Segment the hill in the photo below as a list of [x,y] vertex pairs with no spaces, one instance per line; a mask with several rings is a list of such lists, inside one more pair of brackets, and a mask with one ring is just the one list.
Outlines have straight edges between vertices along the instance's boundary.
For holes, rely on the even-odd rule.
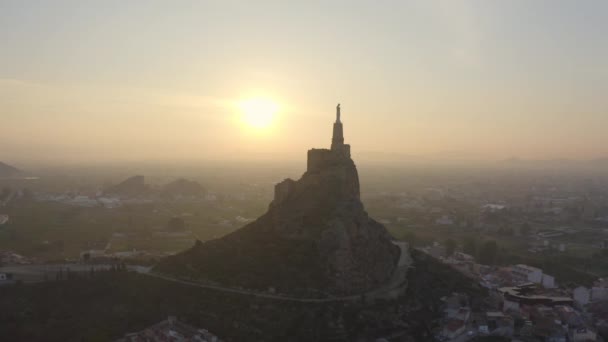
[[0,177],[5,178],[20,176],[24,172],[14,167],[3,162],[0,162]]
[[[172,315],[192,325],[208,329],[226,341],[376,341],[380,338],[394,333],[403,336],[399,341],[434,341],[432,330],[437,327],[443,314],[442,298],[456,292],[471,295],[473,307],[485,297],[485,293],[475,283],[447,265],[417,251],[413,251],[415,266],[408,275],[409,283],[406,295],[397,300],[368,303],[357,300],[348,302],[306,303],[273,300],[217,291],[206,291],[199,288],[131,272],[99,271],[70,276],[68,280],[44,282],[23,286],[4,286],[0,294],[0,336],[9,341],[112,341],[126,333],[140,330]],[[336,336],[340,331],[344,336],[340,339]]]
[[385,227],[368,216],[360,200],[359,180],[356,167],[350,156],[350,146],[343,144],[342,127],[339,117],[334,125],[334,135],[331,149],[313,149],[308,151],[308,169],[298,181],[287,179],[275,186],[275,196],[267,212],[255,221],[224,237],[203,243],[199,242],[191,249],[161,261],[155,268],[157,272],[235,287],[242,287],[266,290],[272,288],[281,293],[314,294],[352,294],[367,291],[387,281],[395,269],[400,249],[394,245]]
[[145,184],[145,180],[144,176],[140,175],[136,175],[129,178],[116,185],[110,187],[103,192],[109,194],[125,196],[137,196],[145,194],[149,191],[149,187]]
[[206,190],[197,182],[181,178],[174,181],[163,186],[161,193],[164,196],[168,197],[189,196],[200,196],[204,194]]

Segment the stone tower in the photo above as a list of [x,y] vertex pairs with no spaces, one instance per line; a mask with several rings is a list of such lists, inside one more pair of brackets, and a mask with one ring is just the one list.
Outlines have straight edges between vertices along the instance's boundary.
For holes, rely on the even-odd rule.
[[344,144],[343,127],[340,117],[340,104],[338,104],[336,108],[336,120],[333,126],[333,131],[331,149],[312,149],[308,151],[308,155],[307,170],[311,172],[316,172],[326,167],[326,166],[338,163],[353,163],[350,157],[350,144]]
[[338,104],[336,108],[336,121],[333,126],[333,132],[332,139],[331,150],[341,150],[344,145],[343,128],[343,126],[340,120],[340,104]]

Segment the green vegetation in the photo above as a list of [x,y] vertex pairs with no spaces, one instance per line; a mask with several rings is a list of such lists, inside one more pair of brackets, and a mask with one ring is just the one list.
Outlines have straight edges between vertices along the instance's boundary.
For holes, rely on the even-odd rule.
[[449,256],[450,256],[455,252],[457,245],[456,241],[453,239],[450,238],[445,241],[446,255]]
[[156,323],[173,314],[188,324],[206,329],[228,341],[322,341],[341,336],[346,340],[370,340],[400,331],[411,340],[428,341],[432,339],[431,331],[435,328],[442,314],[440,298],[455,292],[466,293],[473,298],[473,307],[478,305],[485,292],[461,274],[423,254],[414,251],[415,266],[408,275],[408,290],[402,298],[394,301],[331,303],[316,304],[270,300],[197,288],[119,270],[91,273],[80,277],[66,276],[67,280],[42,283],[29,286],[19,285],[4,287],[0,294],[0,336],[15,341],[107,341]]
[[[555,276],[557,281],[563,284],[589,284],[599,277],[608,277],[608,253],[601,250],[568,248],[565,252],[560,252],[554,249],[549,249],[543,252],[533,253],[528,252],[528,237],[508,234],[498,231],[494,234],[486,232],[472,231],[460,229],[436,227],[413,228],[396,225],[388,225],[389,230],[394,236],[399,237],[417,247],[430,245],[434,241],[444,242],[447,250],[448,240],[453,240],[460,244],[459,248],[465,253],[472,255],[481,263],[492,265],[509,265],[522,263],[542,268],[548,274]],[[570,235],[568,239],[589,239],[584,232],[574,237]],[[523,224],[520,228],[527,232],[530,228],[528,224]]]
[[[321,289],[329,286],[324,263],[319,258],[317,246],[310,240],[284,239],[275,232],[267,230],[261,231],[255,229],[269,225],[269,218],[267,214],[245,230],[239,231],[239,235],[231,235],[223,239],[208,241],[204,245],[198,244],[193,248],[177,255],[171,256],[162,261],[155,269],[159,272],[169,274],[186,279],[194,279],[200,281],[211,280],[226,286],[235,287],[245,284],[249,288],[263,290],[273,287],[279,292],[288,293],[301,293],[305,294],[312,289]],[[312,295],[318,295],[317,291],[312,291]]]
[[[267,332],[270,340],[280,341],[290,330],[306,338],[319,333],[319,324],[315,319],[318,308],[296,303],[274,307],[272,302],[262,303],[246,296],[237,296],[180,285],[136,274],[121,272],[99,272],[91,278],[80,278],[28,286],[15,286],[4,288],[0,295],[0,305],[4,308],[0,314],[0,335],[13,341],[109,341],[131,331],[136,331],[165,319],[169,315],[177,315],[179,319],[199,327],[204,327],[221,336],[235,340],[262,340]],[[295,321],[303,324],[294,329]]]
[[[193,202],[181,201],[160,202],[152,204],[131,204],[112,209],[101,207],[82,207],[52,202],[25,201],[21,200],[13,202],[7,207],[3,208],[3,213],[10,214],[10,222],[0,228],[0,249],[8,249],[27,256],[50,260],[58,260],[66,258],[78,258],[81,251],[89,249],[104,249],[110,241],[111,251],[120,251],[136,249],[154,252],[171,252],[180,251],[191,246],[197,238],[204,241],[222,236],[238,228],[238,225],[231,226],[219,224],[224,220],[229,219],[233,220],[236,216],[254,217],[264,210],[263,206],[249,205],[236,208],[226,203]],[[167,230],[167,221],[179,215],[178,220],[182,220],[186,230],[193,231],[189,239],[159,237],[154,233]],[[176,231],[177,223],[173,222],[169,227],[170,231]],[[112,238],[113,233],[123,233],[123,237]]]
[[477,256],[480,263],[488,265],[494,265],[497,259],[498,247],[496,241],[492,240],[488,240],[483,243],[482,247],[481,247]]
[[464,239],[463,245],[463,249],[464,253],[471,255],[475,257],[477,256],[478,250],[478,240],[474,237],[469,236]]

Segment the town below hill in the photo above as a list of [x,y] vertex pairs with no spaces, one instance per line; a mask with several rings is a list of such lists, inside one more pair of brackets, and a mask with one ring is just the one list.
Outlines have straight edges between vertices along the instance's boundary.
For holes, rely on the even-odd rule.
[[[599,280],[608,278],[607,178],[602,174],[554,172],[547,176],[547,170],[435,168],[388,169],[358,166],[361,185],[361,200],[370,216],[383,225],[396,239],[408,242],[418,258],[425,256],[455,274],[461,274],[464,281],[494,295],[476,294],[466,296],[471,315],[458,339],[465,340],[471,330],[475,335],[471,339],[486,335],[485,328],[472,323],[493,321],[497,317],[512,325],[514,339],[542,332],[544,322],[566,319],[561,306],[572,308],[574,315],[584,317],[584,327],[599,338],[606,335],[605,301],[601,300],[603,283]],[[79,263],[90,266],[116,262],[132,265],[151,266],[164,257],[189,249],[199,240],[203,242],[224,236],[248,224],[268,210],[268,204],[275,198],[274,185],[287,175],[298,177],[298,171],[283,171],[254,170],[245,175],[236,170],[226,170],[223,177],[201,173],[200,178],[187,170],[182,171],[183,176],[167,176],[166,172],[142,169],[117,172],[99,169],[88,172],[67,170],[35,172],[41,178],[0,180],[0,244],[3,265],[13,267],[47,264]],[[531,314],[525,305],[505,311],[504,296],[521,296],[568,297],[571,301]],[[545,288],[541,282],[531,289],[517,290],[513,270],[518,264],[541,270],[546,283],[553,277],[556,289]],[[164,308],[149,317],[134,321],[134,326],[116,328],[112,334],[116,338],[157,323],[178,312]],[[145,191],[139,194],[111,194],[104,191],[137,174],[144,174]],[[443,309],[449,303],[440,300],[426,336],[444,336],[445,325],[456,317],[446,315]],[[162,194],[165,186],[172,183],[189,185],[192,180],[201,185],[203,192]],[[199,328],[206,329],[219,337],[233,336],[223,330],[178,313],[178,320]],[[7,280],[6,284],[30,283],[11,270],[15,278]],[[478,299],[485,301],[499,299],[491,306],[477,306]],[[556,325],[550,325],[547,331],[560,332]],[[451,323],[455,332],[463,327],[458,323]],[[461,260],[450,250],[467,255]],[[11,304],[14,312],[20,312],[19,304]],[[488,335],[500,333],[488,326]],[[451,273],[442,277],[446,282],[453,277]],[[99,199],[113,198],[109,203]],[[423,268],[417,264],[411,271]],[[149,281],[162,283],[162,278]],[[47,276],[55,284],[56,277]]]

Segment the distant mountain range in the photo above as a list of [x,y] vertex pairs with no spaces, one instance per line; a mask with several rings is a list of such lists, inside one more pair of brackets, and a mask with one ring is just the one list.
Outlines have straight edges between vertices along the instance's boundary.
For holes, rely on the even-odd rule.
[[145,177],[142,175],[135,175],[115,185],[108,187],[103,191],[107,194],[132,197],[152,194],[160,192],[161,195],[167,197],[192,196],[203,196],[207,191],[198,182],[180,178],[163,186],[159,189],[151,186],[145,183]]
[[587,159],[585,160],[563,158],[549,159],[527,159],[512,157],[502,161],[503,164],[515,165],[530,166],[548,166],[561,167],[565,166],[570,167],[608,167],[608,158]]
[[361,151],[356,154],[363,163],[373,164],[378,162],[383,163],[391,163],[398,164],[403,163],[404,165],[427,164],[439,165],[448,164],[461,164],[470,165],[474,163],[478,165],[513,166],[546,167],[608,167],[608,157],[597,158],[593,159],[574,159],[564,158],[542,159],[530,159],[517,157],[513,157],[504,159],[493,159],[486,156],[458,151],[445,151],[428,154],[413,155],[393,152],[371,151]]
[[15,167],[14,167],[3,162],[0,162],[0,177],[5,178],[14,177],[23,175],[23,171],[20,170]]
[[144,176],[140,175],[135,175],[125,180],[120,183],[109,188],[105,190],[105,193],[116,195],[131,196],[137,196],[145,194],[149,192],[149,187],[145,184],[145,180]]
[[175,196],[199,196],[204,195],[206,191],[198,182],[180,178],[162,187],[161,194],[164,196],[174,197]]

